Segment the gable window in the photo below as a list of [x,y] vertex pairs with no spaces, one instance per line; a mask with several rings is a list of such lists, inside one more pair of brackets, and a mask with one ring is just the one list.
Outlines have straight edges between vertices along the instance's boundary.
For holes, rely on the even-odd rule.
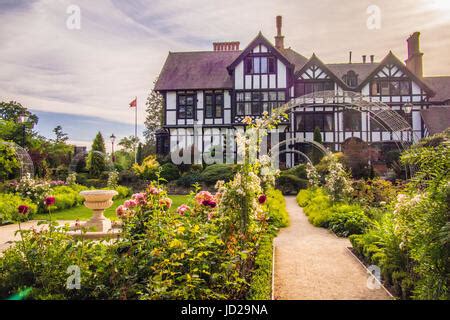
[[255,116],[262,115],[262,113],[266,111],[270,113],[271,110],[278,107],[282,105],[286,102],[286,96],[285,91],[263,91],[259,90],[257,91],[238,91],[236,94],[236,115],[241,116]]
[[180,92],[178,93],[177,94],[177,118],[180,119],[194,119],[195,108],[196,98],[196,94],[193,92]]
[[343,80],[349,87],[353,87],[353,88],[358,86],[358,76],[353,70],[349,70],[346,75],[343,76]]
[[355,110],[345,110],[343,114],[343,120],[344,130],[347,131],[360,131],[362,126],[361,124],[362,122],[361,114],[359,111]]
[[256,56],[252,57],[247,57],[244,61],[244,66],[245,74],[272,74],[276,73],[276,61],[274,57],[260,56]]
[[222,118],[223,116],[223,92],[205,92],[204,97],[205,118]]
[[313,132],[317,126],[321,132],[328,132],[333,131],[333,127],[334,119],[333,113],[321,112],[307,113],[304,112],[296,114],[296,130],[302,132]]
[[330,91],[334,90],[334,83],[331,81],[306,81],[304,82],[298,82],[295,87],[295,93],[297,97],[313,93],[325,91]]

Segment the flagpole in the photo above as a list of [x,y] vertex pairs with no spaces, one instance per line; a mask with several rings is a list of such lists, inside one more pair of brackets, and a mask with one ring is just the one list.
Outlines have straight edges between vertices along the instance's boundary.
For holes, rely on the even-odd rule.
[[137,163],[137,107],[138,109],[137,100],[137,95],[135,99],[136,100],[135,115],[135,142],[136,142],[134,147],[135,155],[135,163]]

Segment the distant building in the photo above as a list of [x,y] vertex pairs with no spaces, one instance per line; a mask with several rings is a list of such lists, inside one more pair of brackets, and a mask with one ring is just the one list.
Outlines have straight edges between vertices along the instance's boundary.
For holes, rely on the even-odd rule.
[[[285,48],[281,17],[277,17],[277,32],[274,45],[260,33],[241,51],[238,42],[227,42],[213,43],[213,51],[183,52],[170,52],[154,88],[164,96],[164,133],[160,133],[158,150],[168,152],[168,139],[172,145],[182,140],[191,145],[194,140],[194,125],[202,125],[201,140],[197,147],[201,153],[206,142],[225,144],[221,138],[217,139],[218,129],[233,129],[242,128],[242,121],[245,116],[257,117],[297,97],[317,92],[333,90],[337,93],[345,91],[359,92],[373,101],[384,102],[408,122],[419,139],[435,129],[427,128],[441,116],[422,111],[438,105],[447,118],[450,101],[450,77],[424,77],[419,40],[420,33],[416,32],[407,39],[408,53],[406,64],[390,52],[378,63],[373,56],[363,56],[360,62],[353,61],[351,55],[347,63],[324,63],[314,54],[309,59],[290,48]],[[278,126],[283,133],[281,139],[292,137],[301,137],[312,140],[314,128],[319,127],[324,145],[333,150],[341,150],[342,144],[350,138],[359,138],[371,144],[385,146],[395,142],[396,137],[371,118],[370,113],[347,110],[338,104],[328,105],[320,103],[307,110],[295,109],[289,115],[289,119]],[[287,152],[279,157],[289,167],[301,161],[297,154]],[[286,147],[293,150],[303,147],[294,143]],[[405,104],[413,105],[412,112],[406,112]],[[402,135],[401,139],[412,139],[408,137]]]

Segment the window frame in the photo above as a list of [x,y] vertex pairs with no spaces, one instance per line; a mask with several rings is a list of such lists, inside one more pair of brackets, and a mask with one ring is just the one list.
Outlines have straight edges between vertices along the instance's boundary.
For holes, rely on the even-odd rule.
[[[315,80],[299,81],[295,83],[295,89],[294,87],[295,96],[297,97],[301,97],[301,96],[319,92],[335,90],[335,82],[327,79],[328,80]],[[316,90],[319,85],[322,85],[322,90]],[[303,94],[300,94],[300,87],[302,87]],[[311,90],[307,90],[306,87],[310,87]],[[331,86],[329,87],[331,88],[327,88],[327,85]],[[309,91],[311,92],[306,92]]]
[[[278,90],[255,89],[253,90],[236,90],[234,98],[235,100],[235,116],[248,116],[253,117],[262,116],[263,112],[266,111],[271,114],[272,109],[281,106],[287,102],[287,94],[286,89]],[[241,103],[244,105],[244,113],[239,113]],[[267,103],[267,110],[264,110],[263,103]],[[258,106],[255,108],[260,109],[260,113],[254,111],[255,106]],[[276,99],[271,99],[274,97],[270,94],[276,93],[275,94]],[[254,98],[259,94],[259,100]],[[242,94],[242,99],[238,98]],[[246,112],[248,107],[250,112]]]
[[[222,91],[204,91],[203,100],[204,118],[207,119],[223,119],[224,115],[224,92]],[[211,97],[212,104],[210,106],[212,107],[212,116],[207,116],[207,108],[209,105],[207,105],[206,101],[208,96],[212,96]],[[221,96],[221,103],[217,105],[217,96]],[[221,115],[217,117],[217,107],[220,106],[220,111]]]
[[[296,112],[295,115],[295,131],[298,132],[314,132],[315,128],[319,127],[320,131],[323,132],[334,132],[335,130],[335,126],[334,119],[335,121],[334,112],[330,111],[320,111],[316,112],[312,111],[305,112],[301,111],[302,112]],[[325,123],[326,116],[331,116],[332,120],[331,124],[331,128],[325,130]],[[305,118],[304,123],[303,130],[299,130],[299,126],[298,119],[301,116]],[[306,119],[307,117],[311,117],[312,126],[312,130],[307,130],[306,123]],[[317,123],[317,117],[321,116],[319,117],[321,117],[320,121],[319,122],[321,123]]]
[[[275,56],[265,53],[261,54],[252,54],[247,56],[244,60],[244,75],[266,75],[277,74],[277,60]],[[265,59],[266,63],[265,64],[265,73],[262,69],[263,64],[262,63],[262,59]],[[258,60],[258,71],[255,70],[255,65],[256,67],[255,61]]]
[[[375,79],[370,82],[370,95],[373,96],[383,97],[390,96],[408,96],[412,94],[412,82],[410,79],[400,78],[383,78],[379,79]],[[393,85],[394,83],[398,83],[398,93],[394,92]],[[387,93],[383,93],[383,85],[386,86],[387,84]],[[407,87],[407,92],[401,91]],[[407,86],[403,87],[404,84],[407,84]]]
[[[197,116],[196,118],[197,95],[195,91],[185,91],[181,92],[177,92],[176,97],[176,110],[177,120],[196,120]],[[187,117],[187,107],[190,106],[187,102],[187,97],[192,97],[193,101],[192,106],[192,117]],[[184,107],[184,117],[180,116],[180,107]],[[180,99],[185,96],[186,102],[183,104],[180,103]]]
[[[356,110],[350,109],[343,111],[343,131],[346,132],[361,132],[362,130],[362,113]],[[345,116],[349,114],[354,115],[358,115],[358,128],[351,128],[351,130],[348,130],[347,127],[347,121],[349,121],[348,116]]]

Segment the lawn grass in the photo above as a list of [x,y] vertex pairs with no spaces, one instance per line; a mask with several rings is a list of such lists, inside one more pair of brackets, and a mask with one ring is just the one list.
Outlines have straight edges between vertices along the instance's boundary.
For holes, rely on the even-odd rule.
[[[88,209],[83,205],[76,207],[52,213],[51,215],[53,220],[77,220],[77,219],[81,221],[85,220],[89,220],[92,216],[92,210]],[[112,220],[116,220],[117,219],[115,211],[117,207],[123,203],[126,199],[119,199],[114,201],[114,204],[109,208],[104,213],[106,217]],[[171,209],[171,211],[175,211],[179,205],[183,204],[188,200],[189,196],[187,195],[169,195],[173,202]],[[46,214],[38,214],[33,217],[33,220],[48,220],[50,215]]]

